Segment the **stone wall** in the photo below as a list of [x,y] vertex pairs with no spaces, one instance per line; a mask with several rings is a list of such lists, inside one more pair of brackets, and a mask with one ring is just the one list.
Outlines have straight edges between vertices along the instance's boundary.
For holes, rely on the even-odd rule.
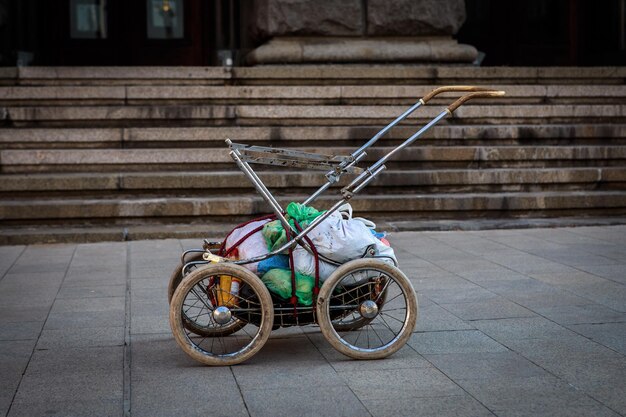
[[439,35],[448,36],[456,34],[465,20],[465,0],[396,0],[392,1],[384,0],[367,0],[367,35],[372,36],[424,36]]
[[256,0],[251,32],[259,43],[265,42],[247,56],[250,64],[305,63],[412,62],[439,62],[462,63],[472,62],[477,56],[476,49],[468,45],[459,45],[453,38],[465,20],[465,0],[395,0],[391,2],[383,0],[343,0],[339,2],[331,0]]

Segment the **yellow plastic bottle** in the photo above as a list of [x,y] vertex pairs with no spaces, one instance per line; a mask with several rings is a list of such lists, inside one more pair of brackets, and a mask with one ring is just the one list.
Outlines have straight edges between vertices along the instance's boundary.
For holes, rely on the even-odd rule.
[[239,292],[240,280],[227,275],[223,275],[219,277],[218,305],[223,306],[230,307],[234,307],[238,305],[237,297]]
[[227,306],[227,303],[230,299],[231,277],[227,275],[223,275],[219,277],[219,290],[217,296],[219,306]]

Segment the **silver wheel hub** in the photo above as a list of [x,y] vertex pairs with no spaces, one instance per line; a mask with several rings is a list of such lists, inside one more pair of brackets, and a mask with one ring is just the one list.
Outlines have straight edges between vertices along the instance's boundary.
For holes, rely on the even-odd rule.
[[212,314],[214,319],[216,323],[222,325],[226,324],[231,321],[232,315],[230,309],[224,306],[220,306],[215,309],[214,310]]
[[375,318],[379,311],[378,306],[375,302],[371,300],[367,300],[362,303],[359,307],[359,311],[362,317],[369,319]]

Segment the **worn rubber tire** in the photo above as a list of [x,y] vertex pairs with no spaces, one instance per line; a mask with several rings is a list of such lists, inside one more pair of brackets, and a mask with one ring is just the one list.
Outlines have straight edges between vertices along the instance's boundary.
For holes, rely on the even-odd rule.
[[[322,333],[328,342],[338,351],[350,357],[357,359],[377,359],[384,358],[394,353],[405,345],[413,332],[418,316],[418,306],[416,294],[409,280],[398,268],[375,259],[359,259],[347,263],[338,268],[324,283],[319,294],[316,308],[319,326]],[[374,270],[383,274],[394,282],[403,296],[406,311],[402,325],[396,334],[392,331],[393,337],[386,344],[381,338],[381,346],[374,348],[361,348],[350,343],[341,334],[342,330],[336,330],[330,317],[331,300],[336,288],[344,278],[364,270]],[[372,326],[372,322],[380,316],[384,322],[385,307],[397,297],[387,300],[380,310],[377,316],[368,321],[363,327]],[[361,331],[357,327],[356,331]]]
[[[261,280],[249,270],[237,265],[225,263],[216,263],[193,271],[184,278],[174,293],[170,306],[170,326],[175,339],[184,352],[192,358],[206,365],[220,366],[235,365],[248,359],[260,350],[269,337],[273,324],[274,316],[273,303],[268,290]],[[186,297],[198,283],[213,276],[229,276],[238,278],[241,282],[241,287],[247,285],[258,299],[259,308],[257,314],[261,316],[260,323],[254,336],[246,333],[251,338],[250,342],[237,351],[220,354],[208,351],[194,342],[186,330],[182,310]],[[221,341],[217,347],[225,345],[225,339],[220,336],[215,338],[202,338],[201,344],[205,339],[216,339]],[[233,340],[238,341],[235,335]]]

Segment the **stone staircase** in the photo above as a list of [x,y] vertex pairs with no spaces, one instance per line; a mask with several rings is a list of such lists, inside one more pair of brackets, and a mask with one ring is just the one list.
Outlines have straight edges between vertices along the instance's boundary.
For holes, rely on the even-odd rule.
[[[533,219],[566,218],[566,222],[623,222],[626,208],[626,68],[503,68],[388,66],[284,66],[241,68],[76,68],[0,68],[0,243],[136,239],[169,236],[220,237],[230,225],[270,211],[229,158],[223,139],[244,143],[294,148],[323,153],[349,154],[435,86],[453,84],[484,85],[507,91],[505,98],[471,101],[386,165],[389,169],[351,202],[358,214],[377,220],[386,229],[461,227],[457,220],[474,219],[471,225],[526,225]],[[283,203],[302,200],[322,184],[323,174],[259,166],[260,176]],[[415,113],[372,148],[365,161],[375,161],[439,113],[452,97],[437,98]],[[337,190],[330,190],[316,204],[322,208],[336,200]]]

